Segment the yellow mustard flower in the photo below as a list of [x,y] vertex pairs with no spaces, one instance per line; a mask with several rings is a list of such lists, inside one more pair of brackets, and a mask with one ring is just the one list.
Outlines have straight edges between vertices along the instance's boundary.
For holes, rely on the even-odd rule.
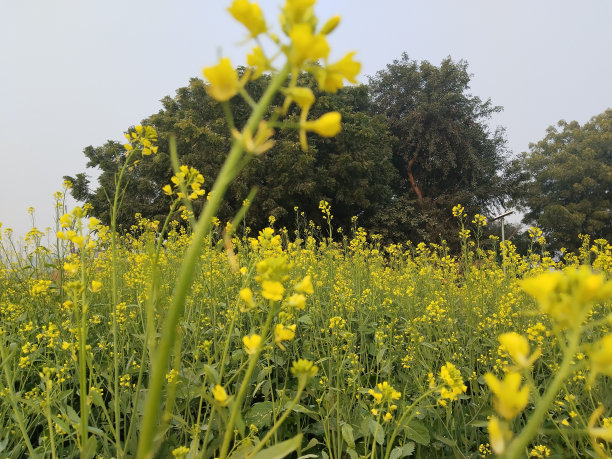
[[292,88],[288,88],[283,91],[285,95],[291,98],[298,106],[304,110],[309,108],[313,104],[315,100],[315,96],[310,88],[302,87],[294,87]]
[[261,47],[257,46],[251,49],[251,53],[247,55],[247,65],[254,68],[254,71],[251,77],[252,80],[256,80],[265,72],[272,69],[270,62],[265,55]]
[[512,435],[505,423],[501,422],[497,417],[493,416],[488,423],[488,428],[490,441],[490,445],[493,450],[496,454],[502,454],[505,450],[507,443],[511,439]]
[[291,28],[289,35],[292,43],[290,48],[290,52],[288,57],[290,62],[295,66],[299,67],[308,61],[315,61],[323,58],[327,58],[330,49],[325,36],[321,34],[313,34],[312,27],[307,24],[297,24]]
[[612,377],[612,334],[608,334],[602,338],[594,345],[590,354],[591,372],[592,370],[591,379],[592,381],[598,373],[602,373],[608,376]]
[[493,403],[495,410],[504,418],[511,420],[524,410],[529,400],[529,389],[526,385],[520,388],[522,378],[520,373],[514,372],[510,372],[505,375],[503,380],[499,380],[491,373],[486,373],[484,376],[485,381],[494,394]]
[[240,84],[237,72],[232,66],[229,58],[222,58],[217,66],[204,68],[203,73],[210,83],[206,90],[211,97],[220,102],[227,101],[237,94],[240,87]]
[[180,446],[180,447],[173,449],[172,452],[173,457],[177,459],[183,459],[189,452],[190,448],[189,448],[185,446]]
[[314,365],[311,361],[304,359],[299,359],[293,362],[291,372],[295,377],[309,379],[315,376],[318,372],[318,367]]
[[233,17],[247,28],[253,38],[261,34],[266,32],[267,28],[264,16],[258,4],[247,0],[234,0],[232,4],[228,9],[228,10]]
[[283,286],[280,282],[276,281],[263,281],[261,285],[262,285],[262,296],[267,299],[271,300],[278,301],[282,300],[284,291],[285,290]]
[[305,309],[306,305],[306,298],[303,294],[299,294],[297,293],[288,297],[286,301],[289,307],[301,310]]
[[245,305],[246,303],[246,308],[240,307],[241,311],[244,312],[255,307],[255,304],[253,300],[253,294],[250,288],[244,288],[240,290],[239,294],[240,298]]
[[606,280],[602,274],[594,273],[588,266],[568,267],[563,271],[557,271],[547,272],[535,277],[526,279],[520,282],[522,289],[530,295],[535,298],[541,311],[553,317],[561,329],[574,328],[580,326],[593,304],[600,301],[604,301],[612,296],[612,281]]
[[91,292],[96,293],[101,291],[103,284],[102,282],[94,280],[92,280],[91,285],[91,289],[90,287]]
[[535,360],[539,357],[540,353],[539,351],[535,352],[532,356],[529,356],[529,342],[525,337],[515,332],[508,332],[510,333],[505,333],[499,336],[498,339],[504,349],[510,356],[515,363],[517,365],[522,368],[526,368],[531,366]]
[[250,355],[253,355],[257,353],[261,344],[262,340],[261,336],[257,334],[254,334],[250,336],[243,336],[243,343],[245,347],[245,351]]
[[295,285],[294,290],[299,293],[313,294],[314,292],[311,277],[310,275],[306,275],[299,283]]
[[303,129],[314,132],[324,137],[332,137],[338,134],[341,129],[341,113],[334,111],[325,114],[318,119],[313,121],[307,121],[302,123]]
[[242,134],[234,132],[235,137],[241,139],[245,150],[248,154],[259,155],[264,153],[273,147],[275,143],[271,138],[274,134],[274,130],[268,126],[268,125],[264,120],[259,123],[258,129],[254,137],[248,127],[245,127]]
[[361,63],[352,59],[356,52],[350,52],[338,62],[316,69],[315,74],[319,87],[322,90],[335,93],[339,89],[343,87],[343,83],[345,79],[352,83],[357,83],[356,77],[359,73],[361,69]]
[[227,393],[223,386],[217,384],[213,387],[211,391],[215,401],[221,406],[225,407],[228,403],[229,398]]
[[283,344],[284,341],[290,341],[294,339],[295,335],[296,325],[294,324],[286,327],[282,324],[276,324],[274,331],[275,339],[275,343],[283,350],[287,350]]
[[340,22],[341,18],[338,14],[329,19],[323,26],[320,31],[321,34],[327,35],[334,31],[336,29]]
[[314,14],[313,7],[316,1],[317,0],[287,0],[283,8],[282,8],[280,20],[285,31],[292,26],[296,24],[306,23],[311,24],[316,21]]
[[446,362],[446,364],[440,368],[440,377],[443,381],[445,385],[444,387],[440,388],[440,396],[442,400],[447,400],[452,401],[456,400],[457,396],[467,391],[467,387],[464,383],[460,372],[451,362]]

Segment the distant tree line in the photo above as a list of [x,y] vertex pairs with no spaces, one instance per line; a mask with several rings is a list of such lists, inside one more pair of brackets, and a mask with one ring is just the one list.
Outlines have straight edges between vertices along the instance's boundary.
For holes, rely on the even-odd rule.
[[[531,146],[531,151],[513,160],[506,148],[503,129],[490,130],[487,122],[502,108],[469,93],[470,75],[465,61],[443,60],[439,66],[412,60],[405,54],[370,79],[368,84],[342,88],[336,93],[320,93],[313,78],[302,74],[299,85],[310,87],[318,97],[309,114],[313,119],[333,109],[342,113],[342,132],[332,139],[310,135],[308,153],[301,150],[297,131],[286,129],[277,131],[275,147],[251,162],[231,186],[218,216],[223,222],[232,219],[253,186],[259,190],[245,221],[254,231],[265,227],[271,214],[279,226],[295,228],[296,208],[315,221],[320,215],[318,204],[322,199],[331,203],[335,227],[350,228],[352,216],[358,216],[358,225],[382,235],[387,241],[456,241],[457,226],[450,209],[459,202],[471,213],[491,214],[503,206],[518,205],[526,211],[526,222],[537,224],[566,248],[576,244],[578,231],[611,239],[610,197],[612,141],[612,110],[608,110],[582,128],[576,123],[560,123],[561,132],[551,128],[545,140]],[[170,199],[161,191],[173,174],[168,150],[168,138],[176,136],[180,163],[197,168],[205,178],[205,187],[211,187],[230,147],[231,135],[221,106],[207,95],[205,82],[195,77],[173,97],[162,98],[162,109],[141,123],[155,127],[159,135],[159,153],[131,168],[118,222],[125,229],[133,224],[136,212],[150,219],[165,219]],[[84,148],[88,167],[101,170],[97,185],[91,184],[86,172],[64,177],[73,182],[72,195],[78,200],[92,204],[95,216],[108,223],[115,176],[126,153],[122,142],[110,141],[101,146]],[[243,99],[236,97],[230,101],[237,127],[243,126],[250,111]],[[269,81],[265,75],[245,86],[250,95],[257,100]],[[298,121],[299,112],[290,112],[289,120]],[[200,212],[204,199],[194,209]]]

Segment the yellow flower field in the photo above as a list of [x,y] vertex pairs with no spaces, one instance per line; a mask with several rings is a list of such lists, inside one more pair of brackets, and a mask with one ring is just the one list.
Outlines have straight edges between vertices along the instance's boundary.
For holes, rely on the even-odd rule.
[[[174,175],[159,192],[170,200],[165,222],[141,219],[129,229],[118,228],[117,217],[126,187],[124,174],[158,153],[158,134],[152,126],[136,126],[127,133],[123,156],[118,156],[114,190],[109,190],[110,212],[105,226],[88,205],[66,208],[67,181],[56,195],[56,231],[44,233],[34,227],[20,243],[7,228],[0,233],[0,458],[49,457],[307,458],[502,457],[609,457],[612,451],[612,247],[608,241],[583,235],[579,253],[564,253],[560,262],[547,251],[541,229],[530,228],[531,249],[520,255],[512,242],[481,238],[488,219],[482,215],[468,216],[461,203],[452,209],[462,247],[455,254],[443,240],[438,245],[404,241],[388,245],[358,226],[338,232],[333,223],[333,202],[320,201],[321,214],[296,232],[270,226],[255,232],[241,224],[255,193],[250,194],[232,222],[221,222],[216,216],[228,186],[250,160],[272,148],[276,129],[295,129],[303,149],[308,150],[307,134],[331,137],[341,131],[341,114],[335,110],[309,120],[313,91],[297,86],[300,72],[312,73],[321,89],[332,93],[355,78],[361,67],[351,52],[332,64],[327,36],[340,24],[338,16],[319,23],[314,13],[314,0],[287,0],[280,13],[281,36],[274,34],[256,2],[234,0],[228,10],[258,44],[246,58],[249,67],[240,77],[227,57],[204,70],[208,95],[223,105],[233,141],[223,167],[208,191],[198,170],[179,164],[175,139],[168,140]],[[234,126],[229,99],[242,96],[253,111],[240,131]],[[246,92],[244,84],[265,72],[271,72],[270,84],[257,102]],[[300,110],[299,121],[283,119],[294,102]],[[265,53],[258,40],[268,39],[276,51]],[[274,95],[285,97],[280,107],[269,109]],[[197,199],[206,200],[198,216],[191,204]]]

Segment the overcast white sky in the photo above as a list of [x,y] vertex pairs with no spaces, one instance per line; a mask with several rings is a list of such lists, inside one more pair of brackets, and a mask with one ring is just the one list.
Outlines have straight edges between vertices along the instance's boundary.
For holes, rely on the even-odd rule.
[[[84,146],[99,146],[109,139],[120,140],[125,129],[160,109],[159,99],[186,85],[191,77],[200,76],[202,67],[215,64],[219,55],[229,56],[235,65],[244,63],[245,47],[238,44],[247,33],[225,11],[230,2],[194,0],[108,0],[104,1],[68,0],[0,0],[0,221],[22,235],[29,227],[28,206],[35,206],[37,226],[42,229],[53,224],[53,192],[60,188],[63,176],[85,171]],[[330,38],[333,58],[355,49],[363,65],[362,82],[405,52],[412,58],[438,64],[445,56],[467,60],[473,77],[470,92],[505,108],[492,122],[507,129],[508,147],[515,153],[528,150],[528,144],[544,137],[546,128],[561,119],[584,121],[612,106],[612,0],[453,0],[411,1],[319,0],[317,11],[321,21],[340,13],[343,22]],[[277,21],[280,2],[260,1],[270,24]]]

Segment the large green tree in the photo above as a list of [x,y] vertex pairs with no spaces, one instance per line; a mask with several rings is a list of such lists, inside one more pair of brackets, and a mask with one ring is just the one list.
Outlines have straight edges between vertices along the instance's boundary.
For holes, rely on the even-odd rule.
[[553,248],[564,247],[575,250],[580,243],[578,234],[588,234],[595,238],[612,239],[612,109],[608,109],[581,126],[578,122],[559,121],[556,127],[550,126],[544,139],[530,146],[530,151],[525,153],[513,163],[514,178],[517,182],[514,195],[516,202],[525,209],[524,223],[537,225],[543,230]]
[[[225,221],[233,217],[252,187],[258,187],[258,194],[247,216],[247,224],[257,229],[265,226],[270,215],[275,216],[279,226],[292,227],[295,220],[294,207],[298,207],[313,219],[319,215],[318,204],[322,198],[330,202],[337,226],[349,227],[351,216],[358,215],[362,224],[370,227],[391,197],[396,173],[391,161],[391,145],[385,117],[371,116],[367,88],[363,86],[347,87],[334,94],[320,94],[313,79],[305,74],[300,77],[299,85],[311,87],[318,97],[310,112],[311,120],[333,109],[342,113],[342,132],[334,138],[324,138],[309,134],[307,152],[301,151],[296,130],[279,130],[274,137],[276,144],[271,150],[253,160],[235,180],[228,191],[218,217]],[[170,180],[172,170],[168,153],[168,139],[172,135],[176,136],[180,163],[198,168],[205,177],[206,184],[212,185],[230,147],[230,133],[222,107],[207,94],[204,81],[192,78],[189,86],[178,89],[175,97],[167,97],[162,100],[163,109],[144,120],[143,124],[154,126],[159,133],[159,154],[141,161],[128,172],[128,183],[118,221],[124,227],[131,225],[136,212],[146,217],[160,219],[167,211],[170,199],[160,191]],[[124,154],[122,143],[111,141],[99,147],[88,147],[83,151],[89,160],[87,167],[101,170],[97,187],[91,184],[85,172],[67,178],[74,182],[73,194],[75,198],[92,203],[96,216],[108,222],[109,212],[108,198],[114,191],[114,176]],[[236,126],[241,127],[246,121],[250,108],[238,97],[230,101]],[[257,100],[267,85],[268,79],[265,75],[247,85],[247,91]],[[287,120],[297,123],[300,113],[292,107]],[[202,209],[195,204],[196,213]]]
[[393,160],[400,177],[394,188],[394,197],[384,214],[386,220],[381,224],[394,233],[416,239],[452,238],[457,225],[450,221],[453,204],[461,203],[471,212],[484,212],[503,203],[508,194],[508,186],[503,173],[507,163],[503,130],[490,131],[487,124],[492,114],[502,109],[468,93],[470,78],[465,61],[454,62],[449,57],[436,66],[426,61],[419,62],[412,60],[404,53],[400,60],[396,60],[369,80],[374,113],[386,116],[393,139]]

